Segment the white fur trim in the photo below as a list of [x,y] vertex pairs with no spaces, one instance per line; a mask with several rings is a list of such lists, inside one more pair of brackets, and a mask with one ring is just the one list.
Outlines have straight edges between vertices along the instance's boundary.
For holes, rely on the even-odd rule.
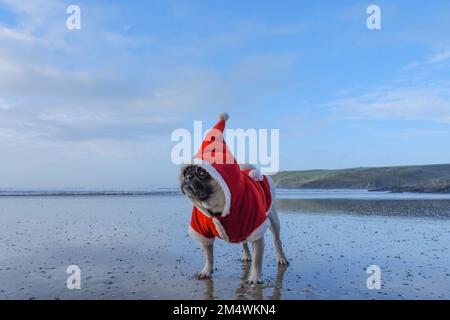
[[223,227],[220,222],[217,218],[213,218],[212,220],[215,226],[217,231],[222,239],[228,242],[230,242],[230,241],[227,234],[226,233],[225,229]]
[[266,220],[259,226],[249,235],[245,241],[249,241],[252,242],[257,240],[264,236],[265,232],[266,232],[268,227],[270,227],[270,221],[267,217]]
[[223,112],[218,115],[219,120],[223,120],[227,121],[229,118],[229,114],[227,112]]
[[214,238],[207,238],[202,235],[193,229],[192,226],[189,226],[189,230],[188,231],[190,236],[196,240],[197,240],[203,244],[208,245],[209,245],[213,244],[214,240]]
[[[206,170],[212,177],[214,179],[218,182],[224,193],[225,197],[225,204],[224,209],[222,212],[221,217],[225,217],[226,216],[230,213],[231,199],[231,193],[227,184],[223,178],[215,168],[210,164],[209,163],[198,158],[194,158],[194,164],[199,166]],[[210,216],[212,215],[207,215]]]
[[260,170],[254,169],[248,172],[250,173],[248,174],[253,180],[258,181],[262,181],[263,179],[263,175],[262,175]]

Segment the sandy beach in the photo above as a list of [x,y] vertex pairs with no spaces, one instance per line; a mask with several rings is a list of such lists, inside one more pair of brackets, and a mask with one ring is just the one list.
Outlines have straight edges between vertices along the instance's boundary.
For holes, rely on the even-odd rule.
[[[450,299],[450,263],[448,259],[450,242],[450,197],[358,192],[326,192],[286,191],[279,194],[278,205],[285,248],[290,264],[287,268],[278,268],[271,233],[266,233],[266,248],[263,273],[265,284],[254,287],[245,285],[242,280],[247,277],[249,265],[240,263],[241,250],[239,245],[231,245],[219,240],[215,242],[216,269],[212,280],[196,280],[191,276],[202,268],[203,256],[198,243],[189,237],[187,230],[190,217],[191,203],[181,195],[168,194],[131,196],[0,196],[0,299],[355,299]],[[382,289],[370,291],[366,285],[366,268],[373,263],[381,268]],[[69,290],[66,286],[66,267],[77,264],[81,269],[81,290]]]

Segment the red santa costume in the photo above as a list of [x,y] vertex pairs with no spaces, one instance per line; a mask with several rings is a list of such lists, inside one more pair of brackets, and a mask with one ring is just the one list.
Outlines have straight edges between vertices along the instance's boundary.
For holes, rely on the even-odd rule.
[[223,137],[223,133],[228,115],[223,112],[218,123],[207,133],[200,150],[194,158],[193,163],[205,169],[219,184],[225,194],[226,203],[224,209],[220,215],[212,215],[209,211],[205,212],[194,206],[189,229],[189,235],[205,244],[211,244],[217,236],[227,242],[236,243],[248,241],[254,241],[262,237],[269,226],[270,222],[267,216],[272,204],[271,186],[267,177],[262,175],[258,170],[247,167],[241,168],[228,148]]

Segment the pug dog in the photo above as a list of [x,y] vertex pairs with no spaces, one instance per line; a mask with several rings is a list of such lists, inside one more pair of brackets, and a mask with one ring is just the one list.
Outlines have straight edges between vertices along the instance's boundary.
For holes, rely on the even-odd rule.
[[[204,212],[209,212],[211,216],[220,216],[225,207],[226,199],[225,193],[221,186],[203,167],[193,164],[182,167],[179,177],[180,187],[183,194],[187,196],[198,209]],[[258,239],[252,242],[253,252],[253,260],[249,249],[248,242],[241,243],[243,251],[242,262],[251,262],[251,271],[247,283],[250,284],[256,284],[263,283],[261,276],[264,251],[264,235]],[[270,229],[273,234],[275,247],[278,255],[278,263],[281,265],[287,265],[288,261],[285,256],[280,237],[280,221],[274,204],[268,213],[267,217],[270,221]],[[213,256],[213,243],[202,243],[202,247],[205,255],[205,264],[203,270],[194,275],[199,279],[207,279],[212,276],[214,259]],[[271,178],[267,177],[269,179],[270,191],[273,203],[275,203],[275,186]]]

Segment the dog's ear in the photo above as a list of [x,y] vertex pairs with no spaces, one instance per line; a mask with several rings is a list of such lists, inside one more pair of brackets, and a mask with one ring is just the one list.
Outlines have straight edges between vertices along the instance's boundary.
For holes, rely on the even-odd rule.
[[192,170],[192,167],[194,166],[190,165],[183,165],[185,166],[181,167],[180,173],[183,177],[185,175],[188,170]]
[[187,170],[189,166],[184,166],[180,168],[179,174],[178,178],[180,182],[184,180],[185,175],[186,171]]

